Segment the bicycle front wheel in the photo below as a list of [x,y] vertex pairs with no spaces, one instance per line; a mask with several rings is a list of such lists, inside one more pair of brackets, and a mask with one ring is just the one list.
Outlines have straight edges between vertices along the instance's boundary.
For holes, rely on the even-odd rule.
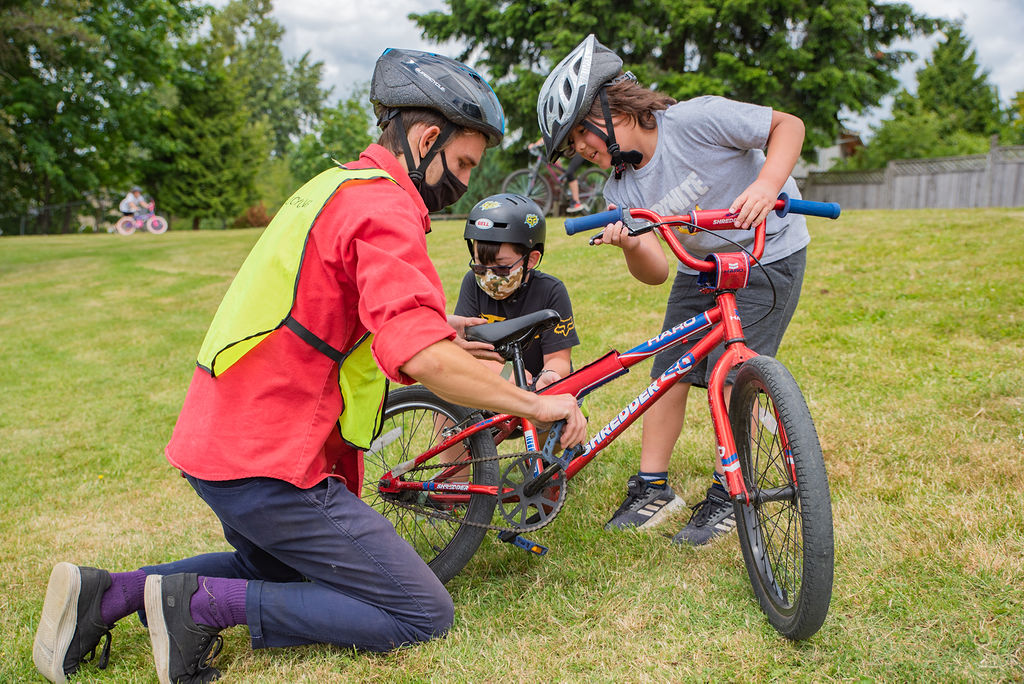
[[[489,495],[467,495],[455,503],[434,492],[418,492],[399,495],[381,492],[378,485],[381,476],[398,465],[423,453],[444,439],[444,435],[456,426],[465,427],[472,413],[470,409],[448,403],[420,385],[390,391],[386,402],[383,428],[379,437],[364,454],[363,500],[391,521],[399,535],[409,542],[442,582],[447,582],[462,570],[480,546],[492,517],[497,498]],[[490,431],[484,430],[429,460],[427,464],[446,464],[497,456]],[[474,461],[446,481],[496,486],[498,482],[498,461]],[[409,473],[401,479],[409,480],[436,481],[445,468],[441,466],[436,469]]]
[[780,361],[760,355],[742,364],[732,390],[729,413],[742,475],[752,504],[734,503],[741,548],[755,595],[773,627],[790,640],[807,639],[822,626],[829,607],[833,583],[834,547],[830,494],[823,457],[813,422],[797,383]]
[[153,234],[162,234],[166,232],[168,227],[166,220],[162,217],[157,215],[153,215],[146,220],[144,225],[147,231]]
[[545,215],[549,214],[553,203],[553,190],[547,178],[530,169],[520,169],[509,174],[505,179],[502,186],[502,192],[519,194],[533,199]]

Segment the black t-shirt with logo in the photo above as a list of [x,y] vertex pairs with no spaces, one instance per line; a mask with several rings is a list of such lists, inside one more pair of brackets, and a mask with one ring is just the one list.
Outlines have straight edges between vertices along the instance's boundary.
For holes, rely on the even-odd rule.
[[561,320],[554,328],[543,333],[524,352],[525,367],[531,374],[536,375],[543,367],[543,355],[570,348],[579,344],[574,321],[571,302],[565,285],[557,278],[536,270],[531,270],[526,284],[504,300],[494,300],[480,289],[472,272],[467,272],[462,282],[459,297],[454,311],[454,315],[483,318],[493,322],[514,318],[545,309],[552,309],[558,312]]

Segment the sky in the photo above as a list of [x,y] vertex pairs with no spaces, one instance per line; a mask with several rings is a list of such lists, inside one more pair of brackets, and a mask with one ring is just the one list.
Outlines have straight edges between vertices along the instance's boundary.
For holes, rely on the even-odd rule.
[[[296,57],[308,50],[313,60],[324,62],[324,86],[333,87],[332,98],[347,96],[355,84],[369,81],[377,57],[386,47],[426,49],[453,56],[459,52],[459,44],[438,45],[423,41],[415,24],[406,17],[411,13],[421,13],[446,7],[442,0],[343,0],[326,3],[321,0],[276,0],[274,15],[286,30],[282,46],[287,57]],[[1001,100],[1007,105],[1016,92],[1024,89],[1024,0],[974,0],[969,3],[970,15],[965,17],[964,0],[908,0],[916,12],[955,20],[961,17],[981,68],[989,72],[989,81],[998,88]],[[918,53],[918,59],[901,70],[899,76],[906,86],[913,90],[916,71],[922,67],[938,38],[915,40],[905,47]],[[885,115],[888,106],[884,105],[866,117],[850,118],[851,128],[864,132]]]

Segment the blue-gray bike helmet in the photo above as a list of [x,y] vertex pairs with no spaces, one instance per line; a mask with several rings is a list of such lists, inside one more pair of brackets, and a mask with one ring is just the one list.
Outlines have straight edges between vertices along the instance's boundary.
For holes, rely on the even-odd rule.
[[436,110],[453,123],[479,131],[485,135],[489,148],[498,145],[504,136],[505,120],[501,104],[489,84],[478,73],[461,63],[438,54],[411,49],[387,49],[377,60],[371,83],[370,96],[380,123],[380,117],[393,115],[389,110],[405,108],[424,108]]

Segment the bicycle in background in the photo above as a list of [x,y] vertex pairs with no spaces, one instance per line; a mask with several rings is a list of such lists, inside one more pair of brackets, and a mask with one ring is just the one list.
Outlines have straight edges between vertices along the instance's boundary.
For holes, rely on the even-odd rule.
[[[534,159],[530,166],[510,173],[503,181],[502,192],[519,194],[531,198],[538,204],[545,215],[550,215],[553,209],[558,213],[564,212],[571,200],[566,173],[566,168],[557,162],[546,162],[542,146],[527,147]],[[579,196],[583,214],[591,214],[605,208],[602,202],[602,193],[608,174],[593,166],[581,171],[576,177],[579,183]]]
[[161,234],[167,231],[168,225],[166,219],[154,213],[155,209],[155,203],[150,203],[148,210],[138,211],[129,216],[124,216],[117,221],[114,227],[117,233],[127,236],[132,234],[137,230],[144,229],[153,234]]

